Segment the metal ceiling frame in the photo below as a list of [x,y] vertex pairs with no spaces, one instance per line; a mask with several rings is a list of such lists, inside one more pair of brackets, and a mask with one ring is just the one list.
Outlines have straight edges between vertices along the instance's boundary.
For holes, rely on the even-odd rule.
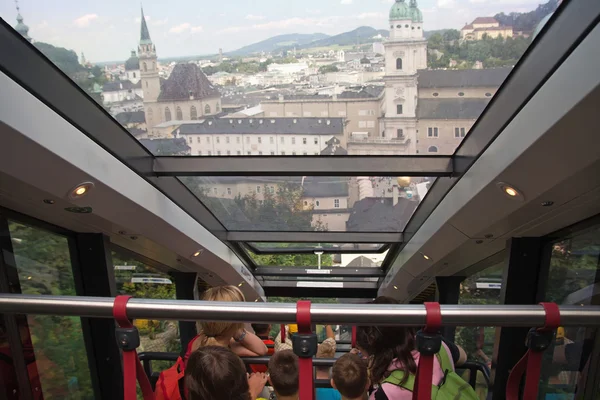
[[[521,109],[596,23],[600,12],[600,3],[596,0],[572,0],[561,6],[500,88],[453,156],[326,156],[184,157],[154,156],[102,108],[30,43],[13,30],[5,21],[0,19],[0,53],[11,55],[0,59],[0,70],[19,84],[122,162],[153,185],[213,234],[227,243],[242,260],[244,264],[253,263],[236,242],[264,242],[393,243],[383,265],[391,265],[403,246],[421,226],[458,180]],[[274,232],[228,231],[215,216],[176,176],[275,176],[409,176],[438,177],[408,223],[403,233],[369,232]],[[369,295],[377,288],[355,287],[352,292],[362,290]],[[290,287],[280,287],[282,295],[290,296]],[[349,297],[335,289],[327,289],[328,293],[338,293],[338,297]],[[266,283],[265,292],[276,292],[274,287]]]
[[448,177],[455,176],[452,157],[436,155],[432,156],[418,155],[382,156],[375,155],[371,156],[212,156],[208,157],[196,156],[158,156],[154,158],[152,171],[154,176],[160,177],[187,176],[208,176],[212,177],[223,176],[362,176],[379,176]]
[[258,267],[254,272],[255,277],[267,277],[280,276],[296,277],[300,276],[305,277],[318,277],[322,278],[327,277],[377,278],[385,277],[385,272],[379,268],[357,267],[323,267],[319,269],[316,267],[291,267],[285,266],[277,267],[278,266],[270,267]]

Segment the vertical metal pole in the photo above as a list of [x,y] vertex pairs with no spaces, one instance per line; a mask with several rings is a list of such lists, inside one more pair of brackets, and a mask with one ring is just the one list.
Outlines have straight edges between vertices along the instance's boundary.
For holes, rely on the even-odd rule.
[[[539,296],[535,288],[539,288],[539,280],[542,268],[544,246],[541,238],[513,238],[508,241],[508,256],[504,270],[501,294],[501,303],[509,305],[524,304],[537,304]],[[506,384],[510,371],[518,361],[526,353],[525,340],[529,328],[501,327],[496,331],[499,338],[495,346],[493,358],[492,380],[493,384],[493,398],[498,399],[505,398]]]
[[[197,300],[200,293],[196,290],[198,278],[196,273],[189,273],[176,271],[171,273],[176,286],[176,298],[179,300]],[[196,323],[192,321],[179,321],[179,326],[181,346],[181,355],[183,356],[187,349],[189,343],[197,334]]]
[[[437,301],[441,304],[458,304],[460,293],[460,284],[466,278],[462,276],[445,276],[443,277],[436,277],[437,295]],[[444,326],[442,329],[442,333],[443,337],[453,342],[455,339],[456,326]]]
[[[123,375],[120,352],[116,343],[115,328],[114,320],[102,318],[82,318],[82,324],[86,348],[90,362],[90,371],[94,388],[100,391],[99,398],[105,400],[122,399],[123,393]],[[109,239],[104,234],[84,233],[77,235],[71,248],[74,276],[77,283],[77,295],[113,297],[117,294],[112,262]]]
[[[21,341],[20,329],[27,328],[27,321],[24,327],[19,327],[15,314],[2,314],[6,328],[11,355],[19,389],[19,397],[28,400],[33,399],[32,389],[28,374],[27,365],[24,354],[23,345]],[[21,293],[21,291],[11,239],[8,222],[5,215],[0,211],[0,293]]]

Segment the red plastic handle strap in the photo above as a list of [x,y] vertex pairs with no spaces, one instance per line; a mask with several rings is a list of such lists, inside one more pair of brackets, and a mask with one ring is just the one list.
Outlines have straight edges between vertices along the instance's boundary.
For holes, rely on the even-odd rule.
[[[135,350],[125,351],[124,349],[123,354],[124,400],[137,400],[136,387],[136,378],[139,383],[142,391],[144,400],[155,400],[155,398],[151,385]],[[126,310],[127,303],[132,296],[124,295],[116,297],[113,306],[113,315],[120,328],[132,328],[133,326],[127,315]]]
[[286,328],[285,324],[281,324],[280,327],[280,336],[282,345],[286,340]]
[[352,326],[352,339],[351,344],[352,348],[355,348],[356,346],[357,334],[357,330],[356,326]]
[[[415,376],[415,385],[413,389],[413,400],[430,400],[431,396],[433,373],[434,359],[435,355],[429,355],[421,354],[417,368],[417,372]],[[436,302],[425,302],[426,316],[426,324],[423,331],[429,333],[433,333],[438,332],[441,327],[442,322],[440,305]]]
[[[314,389],[313,368],[313,364],[312,357],[305,358],[300,356],[299,361],[299,400],[314,400],[315,393]],[[297,314],[296,316],[299,334],[307,334],[311,333],[311,317],[310,315],[311,301],[297,301]]]
[[[538,388],[542,365],[543,351],[536,351],[528,350],[524,356],[517,363],[512,370],[507,381],[506,396],[506,400],[518,400],[520,385],[523,376],[525,373],[525,385],[522,400],[536,400],[538,396]],[[543,306],[545,313],[545,323],[543,327],[538,329],[538,331],[548,331],[556,329],[560,326],[560,311],[558,306],[554,303],[539,303]]]

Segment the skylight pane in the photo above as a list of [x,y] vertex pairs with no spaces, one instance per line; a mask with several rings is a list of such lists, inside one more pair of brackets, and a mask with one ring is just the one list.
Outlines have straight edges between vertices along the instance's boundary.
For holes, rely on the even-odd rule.
[[216,217],[230,231],[319,231],[350,232],[402,232],[408,221],[433,182],[433,178],[401,177],[397,178],[387,177],[238,177],[181,177],[180,179]]
[[0,16],[47,57],[154,155],[239,156],[437,155],[453,154],[535,37],[549,21],[559,2],[555,0],[539,5],[526,1],[469,3],[467,7],[433,7],[430,0],[401,0],[367,3],[345,1],[326,4],[317,0],[307,0],[301,3],[233,2],[226,13],[219,3],[211,3],[199,14],[188,0],[172,2],[145,0],[143,9],[109,0],[87,8],[78,1],[45,2],[21,0],[16,7],[10,1],[0,4]]

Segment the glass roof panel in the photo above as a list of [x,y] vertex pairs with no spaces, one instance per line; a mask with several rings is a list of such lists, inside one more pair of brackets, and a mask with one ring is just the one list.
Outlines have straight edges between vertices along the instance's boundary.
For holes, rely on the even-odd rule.
[[325,231],[348,232],[401,232],[433,182],[435,178],[407,177],[261,177],[183,177],[179,178],[204,204],[228,230],[237,231]]
[[327,268],[336,267],[347,267],[349,272],[354,268],[381,268],[382,265],[387,255],[388,250],[381,253],[364,253],[320,254],[256,254],[249,250],[247,252],[258,267],[264,266],[281,267],[279,271],[283,272],[286,267],[302,269],[302,273],[297,274],[300,276],[304,274],[317,275],[321,273],[331,276],[331,272]]
[[385,251],[389,245],[369,243],[308,243],[258,242],[250,242],[246,244],[252,252],[261,254],[294,253],[302,253],[317,254],[319,251],[325,254],[344,253],[376,253]]
[[220,3],[208,4],[208,12],[192,13],[188,2],[144,1],[144,10],[109,0],[87,10],[76,0],[43,3],[23,0],[15,7],[11,1],[0,4],[0,16],[58,67],[155,155],[239,156],[452,154],[556,8],[558,2],[553,0],[541,5],[525,0],[479,4],[475,7],[435,7],[432,0],[361,3],[346,1],[326,5],[320,0],[307,0],[300,3],[234,2],[234,14],[222,12]]

